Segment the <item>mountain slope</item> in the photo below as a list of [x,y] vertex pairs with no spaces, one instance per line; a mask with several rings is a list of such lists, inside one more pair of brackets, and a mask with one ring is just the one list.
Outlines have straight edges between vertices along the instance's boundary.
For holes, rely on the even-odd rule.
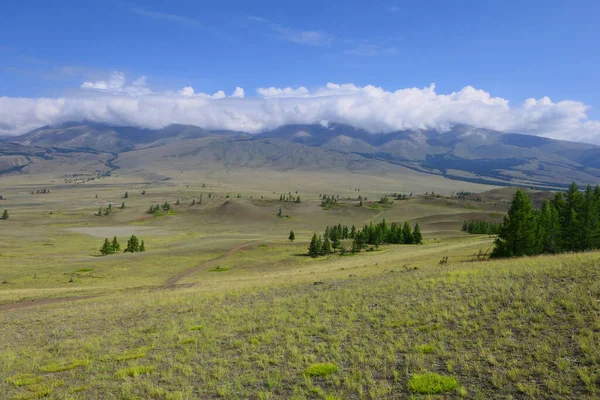
[[[75,149],[81,152],[98,152],[109,153],[123,162],[134,159],[145,149],[159,149],[147,152],[145,159],[138,158],[131,166],[139,169],[158,160],[169,160],[183,170],[210,163],[211,167],[275,168],[285,170],[296,168],[317,170],[321,168],[350,169],[359,159],[364,171],[373,173],[385,163],[409,168],[423,173],[439,175],[453,179],[487,184],[550,187],[563,187],[574,180],[582,184],[594,184],[600,180],[600,147],[588,144],[554,140],[541,137],[501,132],[461,125],[456,126],[446,132],[427,130],[408,130],[375,135],[345,124],[286,125],[255,135],[240,132],[222,131],[209,131],[195,126],[175,124],[155,130],[132,127],[114,127],[102,124],[81,122],[42,127],[22,136],[8,139],[11,142],[37,149]],[[0,153],[1,161],[6,168],[19,168],[28,162],[21,156]],[[365,163],[369,159],[377,163]],[[135,151],[135,155],[126,155]]]

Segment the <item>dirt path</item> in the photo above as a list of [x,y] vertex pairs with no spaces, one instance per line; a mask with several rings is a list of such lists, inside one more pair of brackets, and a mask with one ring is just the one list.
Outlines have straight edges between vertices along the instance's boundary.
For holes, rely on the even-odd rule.
[[79,296],[77,297],[73,297],[53,299],[45,299],[25,301],[14,303],[0,305],[0,312],[5,311],[14,310],[50,304],[69,302],[77,301],[96,298],[101,296]]
[[[197,266],[183,272],[171,278],[163,284],[155,288],[159,290],[185,288],[193,286],[195,284],[177,284],[178,281],[196,272],[228,257],[234,254],[238,251],[242,249],[258,242],[258,240],[254,240],[237,246],[229,250],[225,253],[218,257],[203,263]],[[46,305],[51,304],[70,302],[103,297],[107,296],[107,294],[103,295],[96,295],[72,297],[53,299],[45,299],[25,301],[14,303],[0,305],[0,312]],[[136,288],[131,288],[132,290],[136,290]]]
[[202,269],[210,266],[215,263],[224,259],[234,254],[238,251],[242,249],[258,242],[258,240],[248,242],[237,246],[231,249],[222,255],[181,273],[173,277],[166,282],[162,287],[169,287],[176,284],[180,280]]

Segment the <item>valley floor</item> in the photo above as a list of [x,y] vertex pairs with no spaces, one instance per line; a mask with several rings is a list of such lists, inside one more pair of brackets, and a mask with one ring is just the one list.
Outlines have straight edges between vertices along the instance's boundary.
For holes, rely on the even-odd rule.
[[[319,206],[319,192],[298,188],[302,203],[280,202],[280,191],[232,191],[217,182],[178,185],[150,184],[114,180],[105,185],[53,187],[49,195],[32,195],[18,184],[0,187],[11,216],[0,224],[0,297],[0,398],[146,399],[277,398],[371,399],[437,396],[441,398],[598,398],[600,391],[600,252],[493,261],[476,261],[476,253],[489,251],[493,237],[460,233],[461,222],[472,219],[501,220],[507,201],[497,195],[493,201],[419,195],[386,206],[376,202],[384,192],[361,192],[370,198],[359,208],[355,190],[340,191],[340,204],[328,211]],[[424,245],[385,245],[374,251],[344,256],[337,254],[313,259],[305,255],[311,235],[337,223],[360,226],[385,219],[390,222],[420,223],[425,239]],[[100,257],[98,251],[105,237],[117,236],[123,247],[131,233],[146,241],[147,252]],[[172,211],[152,215],[145,212],[151,204],[172,203]],[[93,215],[111,202],[114,210],[108,215]],[[296,242],[286,240],[291,229],[296,233]],[[190,205],[202,195],[202,205]]]

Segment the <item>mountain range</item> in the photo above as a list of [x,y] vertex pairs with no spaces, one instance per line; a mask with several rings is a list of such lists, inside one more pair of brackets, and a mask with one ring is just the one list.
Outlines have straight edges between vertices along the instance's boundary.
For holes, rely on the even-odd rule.
[[537,136],[501,132],[462,125],[458,125],[445,132],[430,130],[407,130],[375,135],[342,123],[286,125],[257,134],[232,131],[210,131],[197,126],[173,124],[161,129],[147,129],[135,127],[121,127],[89,122],[72,122],[53,126],[45,126],[20,136],[3,138],[0,142],[0,174],[34,172],[36,167],[52,168],[52,161],[75,164],[85,161],[91,169],[96,164],[114,163],[116,167],[144,169],[144,163],[165,162],[176,162],[179,168],[195,168],[209,162],[213,166],[289,169],[296,168],[317,170],[321,168],[363,169],[381,168],[385,164],[403,166],[423,173],[440,175],[448,178],[485,184],[532,186],[546,188],[563,188],[573,180],[583,185],[600,181],[600,147],[591,144],[555,140]]

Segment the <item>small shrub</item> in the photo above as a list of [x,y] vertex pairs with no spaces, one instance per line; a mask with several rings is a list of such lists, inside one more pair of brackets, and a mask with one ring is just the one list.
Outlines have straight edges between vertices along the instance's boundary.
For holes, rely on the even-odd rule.
[[304,375],[309,377],[318,376],[328,376],[338,371],[338,367],[336,365],[329,363],[317,363],[319,364],[314,364],[305,369]]
[[409,388],[412,392],[424,394],[435,394],[451,392],[458,387],[458,383],[456,379],[452,377],[439,375],[439,374],[429,372],[422,374],[417,374],[412,376],[408,383]]

